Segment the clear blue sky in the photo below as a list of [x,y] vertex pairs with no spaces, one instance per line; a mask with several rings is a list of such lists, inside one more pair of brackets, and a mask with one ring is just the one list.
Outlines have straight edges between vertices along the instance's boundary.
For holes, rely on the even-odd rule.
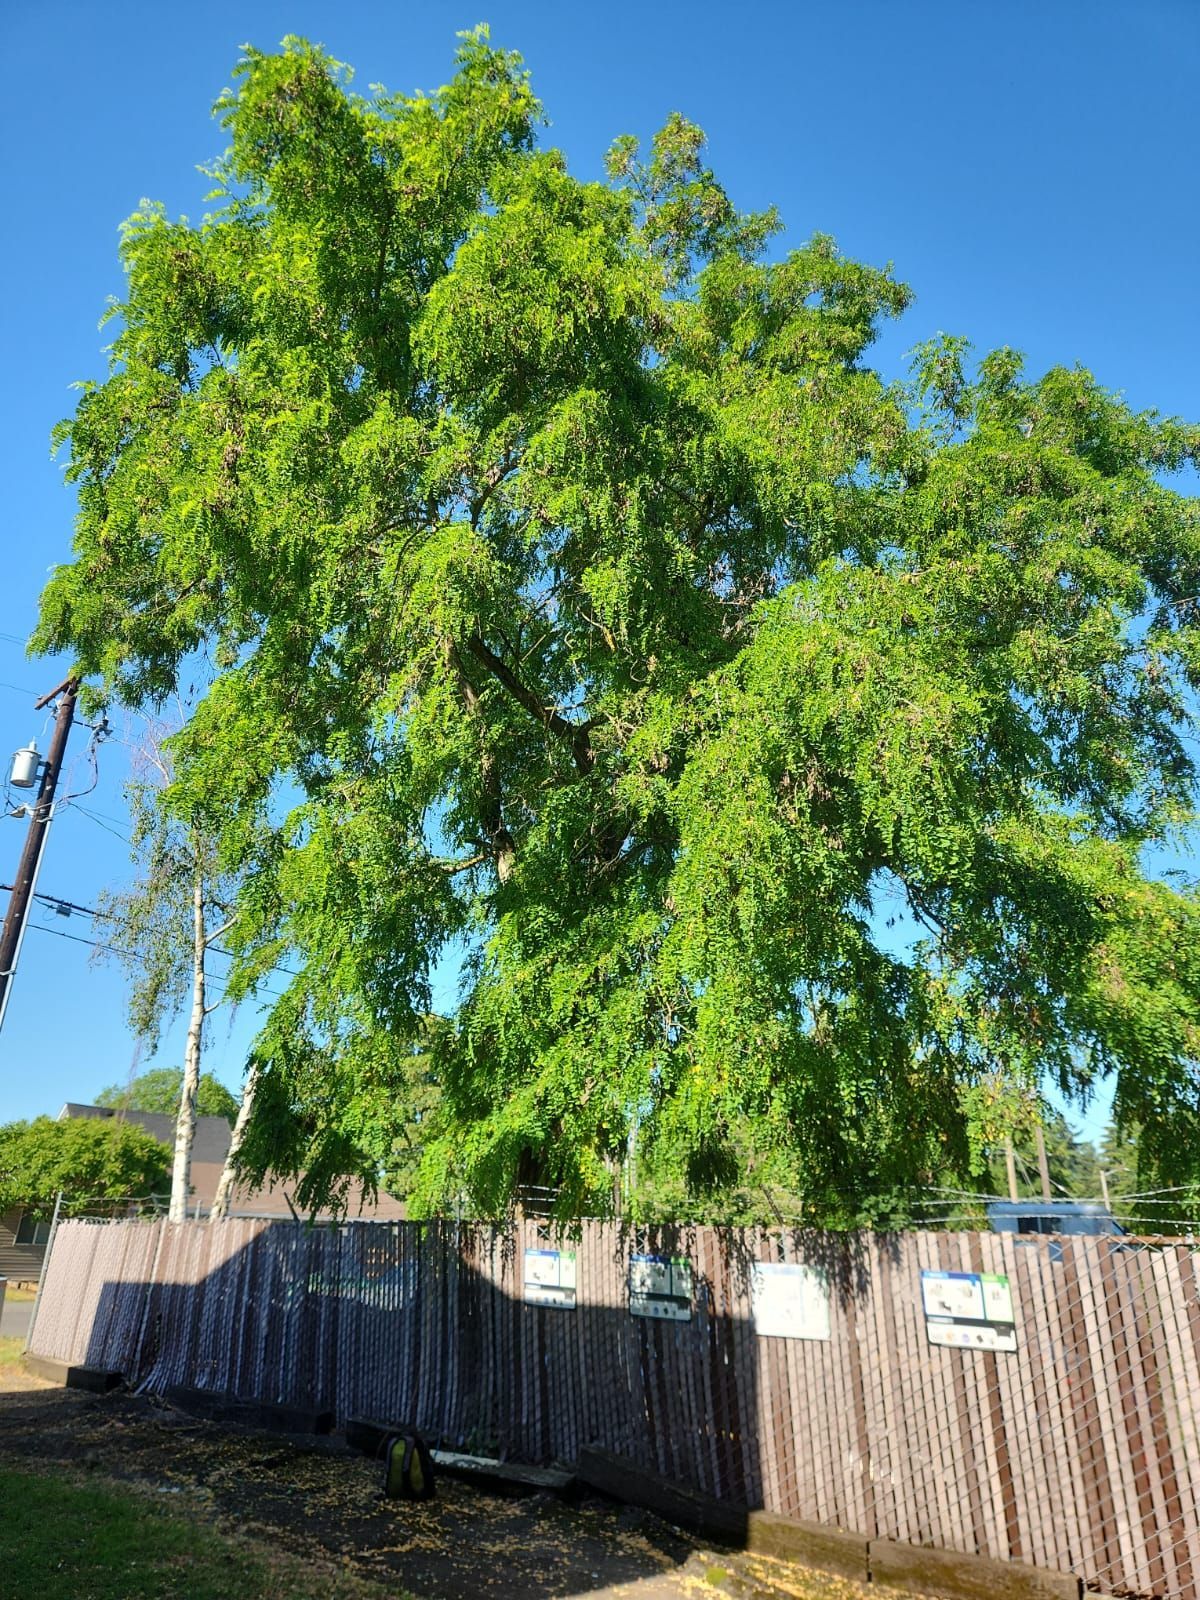
[[[742,208],[779,205],[790,243],[816,230],[833,233],[846,251],[875,264],[890,260],[917,292],[916,306],[878,348],[879,365],[897,374],[905,349],[938,330],[966,333],[982,348],[1006,342],[1026,351],[1034,368],[1080,361],[1139,406],[1199,416],[1196,169],[1200,67],[1200,4],[1195,0],[853,0],[736,5],[673,0],[579,4],[369,0],[164,4],[159,0],[6,0],[0,20],[7,83],[0,109],[7,247],[0,258],[7,378],[0,404],[5,496],[0,565],[0,761],[43,727],[31,699],[57,682],[55,662],[27,662],[23,649],[48,567],[68,556],[73,503],[47,450],[51,426],[71,408],[71,381],[104,373],[99,319],[107,296],[121,293],[116,227],[144,195],[198,218],[207,184],[195,167],[219,152],[223,139],[207,113],[247,41],[268,49],[289,31],[316,39],[356,69],[359,87],[432,88],[448,76],[456,31],[487,19],[496,41],[524,53],[552,123],[546,134],[582,175],[598,175],[604,150],[621,131],[647,136],[676,108],[708,130],[713,164]],[[88,945],[31,930],[0,1044],[0,1121],[50,1111],[129,1074],[133,1053],[118,970],[90,965]],[[54,825],[41,888],[84,904],[126,874],[123,747],[106,747],[91,817],[69,807]],[[253,1018],[218,1024],[209,1066],[236,1088]],[[0,882],[12,882],[24,824],[0,818]],[[34,922],[88,941],[87,918],[62,919],[43,907]]]

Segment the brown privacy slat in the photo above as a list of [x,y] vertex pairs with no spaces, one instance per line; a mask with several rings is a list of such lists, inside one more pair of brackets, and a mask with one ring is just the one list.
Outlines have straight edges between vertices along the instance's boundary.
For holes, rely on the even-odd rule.
[[[595,1222],[580,1227],[575,1311],[522,1305],[523,1247],[538,1243],[538,1222],[525,1218],[506,1231],[468,1224],[355,1224],[311,1230],[286,1223],[62,1222],[47,1262],[32,1351],[70,1363],[116,1366],[153,1391],[172,1383],[401,1421],[416,1420],[445,1442],[541,1461],[594,1443],[714,1496],[883,1536],[1071,1570],[1106,1592],[1200,1600],[1200,1305],[1195,1247],[1184,1243],[931,1234],[820,1240],[711,1229],[633,1231]],[[1015,1293],[1019,1346],[1015,1355],[929,1346],[920,1299],[921,1266],[1007,1273]],[[829,1342],[757,1337],[746,1272],[752,1259],[802,1261],[809,1249],[835,1265]],[[692,1321],[679,1324],[632,1318],[627,1301],[629,1257],[636,1252],[690,1255],[697,1292]]]
[[899,1481],[898,1464],[899,1448],[896,1405],[897,1397],[893,1395],[883,1320],[886,1315],[881,1293],[873,1293],[863,1297],[860,1304],[857,1329],[861,1354],[861,1378],[875,1507],[876,1531],[883,1537],[894,1538],[905,1520],[902,1505],[904,1490]]
[[897,1254],[896,1241],[883,1236],[873,1236],[868,1259],[870,1291],[868,1298],[875,1301],[888,1365],[887,1411],[897,1537],[908,1537],[911,1528],[923,1539],[930,1537],[934,1517],[928,1504],[930,1475],[923,1458],[923,1429],[929,1423],[919,1402],[920,1386],[914,1387],[914,1378],[924,1365],[925,1351],[915,1347],[915,1319],[911,1316],[914,1297],[919,1301],[919,1276],[905,1271]]
[[[1146,1265],[1151,1276],[1161,1320],[1152,1327],[1154,1377],[1158,1387],[1162,1433],[1157,1441],[1166,1515],[1162,1533],[1164,1549],[1175,1566],[1174,1584],[1178,1590],[1194,1586],[1196,1574],[1195,1551],[1187,1535],[1188,1513],[1186,1503],[1188,1487],[1178,1464],[1189,1459],[1189,1436],[1194,1428],[1195,1411],[1181,1385],[1184,1362],[1172,1363],[1172,1350],[1179,1344],[1175,1302],[1177,1279],[1173,1273],[1173,1252],[1160,1251],[1148,1255]],[[1156,1331],[1161,1332],[1161,1340],[1153,1338]],[[1193,1398],[1200,1400],[1200,1390]]]
[[[824,1386],[822,1373],[808,1359],[820,1348],[816,1341],[784,1340],[782,1354],[788,1398],[785,1498],[780,1508],[784,1514],[808,1520],[817,1520],[820,1514],[816,1506],[816,1487],[828,1473],[826,1456],[828,1441],[822,1435],[820,1426],[822,1407],[815,1407],[814,1391]],[[799,1239],[790,1239],[790,1255],[795,1260],[803,1253]]]
[[1120,1570],[1131,1573],[1139,1588],[1146,1588],[1141,1559],[1141,1534],[1135,1479],[1144,1469],[1144,1461],[1130,1447],[1129,1428],[1137,1420],[1131,1392],[1132,1368],[1122,1316],[1119,1290],[1112,1269],[1112,1250],[1105,1240],[1098,1255],[1092,1287],[1096,1321],[1092,1342],[1092,1357],[1095,1368],[1104,1363],[1103,1382],[1097,1370],[1097,1386],[1116,1512],[1115,1522],[1120,1544]]
[[[1020,1467],[1020,1415],[1028,1401],[1028,1386],[1020,1384],[1020,1377],[1028,1373],[1027,1358],[1019,1358],[1015,1365],[1006,1355],[994,1354],[989,1359],[989,1396],[992,1408],[991,1424],[1000,1480],[1000,1501],[1003,1529],[1010,1559],[1034,1564],[1033,1547],[1043,1542],[1034,1529],[1028,1527],[1029,1498],[1025,1494]],[[983,1240],[983,1258],[985,1269],[1009,1278],[1010,1292],[1013,1286],[1008,1262],[998,1237]],[[1019,1328],[1021,1312],[1014,1306]],[[1044,1505],[1044,1497],[1038,1496],[1039,1509]]]
[[[988,1518],[987,1463],[982,1457],[975,1431],[978,1408],[977,1377],[979,1362],[964,1360],[953,1361],[953,1382],[958,1424],[957,1445],[962,1459],[970,1521],[963,1531],[963,1549],[984,1552],[992,1548]],[[938,1235],[942,1264],[950,1270],[970,1270],[961,1255],[962,1236],[954,1234]]]
[[878,1292],[886,1296],[905,1352],[908,1387],[906,1408],[907,1462],[921,1510],[919,1521],[910,1538],[938,1545],[949,1519],[949,1493],[937,1451],[941,1419],[934,1394],[920,1293],[920,1262],[918,1241],[905,1235],[881,1236],[875,1245],[872,1260],[872,1283],[879,1283]]
[[848,1367],[848,1385],[851,1398],[851,1409],[846,1418],[847,1428],[852,1426],[856,1464],[855,1485],[856,1489],[854,1510],[861,1530],[872,1535],[878,1532],[878,1526],[872,1473],[873,1465],[864,1394],[859,1321],[854,1297],[847,1301],[847,1337],[842,1348]]
[[716,1348],[716,1332],[719,1322],[714,1297],[713,1278],[716,1268],[712,1237],[708,1230],[700,1230],[696,1240],[695,1316],[700,1330],[696,1358],[699,1368],[702,1415],[701,1422],[704,1432],[706,1472],[698,1486],[720,1499],[724,1492],[722,1464],[724,1455],[721,1431],[722,1418],[716,1405],[713,1367]]
[[1123,1448],[1119,1442],[1114,1405],[1117,1378],[1108,1328],[1108,1313],[1100,1275],[1100,1247],[1084,1254],[1078,1282],[1080,1314],[1084,1341],[1082,1351],[1084,1377],[1081,1386],[1093,1426],[1100,1491],[1096,1497],[1092,1525],[1098,1534],[1096,1567],[1084,1570],[1086,1580],[1107,1588],[1113,1575],[1134,1569],[1121,1479],[1124,1461]]
[[[1174,1591],[1173,1562],[1163,1536],[1169,1524],[1163,1480],[1163,1470],[1169,1467],[1169,1449],[1165,1461],[1161,1448],[1160,1430],[1165,1426],[1148,1313],[1145,1251],[1122,1250],[1113,1256],[1122,1288],[1121,1301],[1126,1317],[1133,1382],[1131,1389],[1137,1419],[1139,1440],[1144,1456],[1144,1474],[1138,1484],[1139,1507],[1141,1511],[1146,1567],[1152,1587],[1163,1592]],[[1155,1323],[1158,1309],[1154,1295]]]
[[[1029,1540],[1023,1534],[1017,1515],[1008,1420],[1006,1416],[1002,1371],[1012,1359],[1006,1354],[983,1352],[968,1368],[975,1373],[979,1412],[977,1427],[987,1465],[987,1485],[990,1490],[990,1518],[989,1547],[1009,1559],[1023,1559]],[[995,1273],[1002,1265],[994,1247],[996,1241],[989,1235],[970,1233],[961,1236],[966,1270],[982,1273]]]
[[1012,1403],[1017,1460],[1029,1463],[1019,1482],[1027,1505],[1024,1520],[1033,1540],[1029,1560],[1069,1571],[1081,1554],[1070,1538],[1071,1530],[1079,1526],[1080,1454],[1073,1427],[1073,1386],[1067,1326],[1071,1308],[1067,1274],[1073,1241],[1064,1241],[1063,1261],[1051,1262],[1046,1242],[1034,1235],[1032,1245],[1012,1236],[1006,1243],[1016,1301],[1017,1337],[1028,1379],[1019,1384]]
[[[1179,1444],[1177,1459],[1185,1464],[1200,1457],[1200,1368],[1189,1325],[1193,1316],[1200,1326],[1200,1302],[1195,1294],[1194,1259],[1175,1248],[1161,1253],[1155,1266],[1161,1277],[1160,1303],[1170,1309],[1172,1333],[1167,1359],[1174,1390],[1175,1415]],[[1200,1569],[1200,1486],[1181,1471],[1179,1480],[1180,1496],[1179,1546],[1186,1552],[1187,1570],[1181,1574],[1181,1587],[1195,1586]]]
[[[946,1490],[946,1516],[937,1541],[940,1547],[963,1549],[970,1535],[966,1501],[969,1492],[961,1456],[961,1442],[958,1436],[954,1377],[959,1361],[956,1352],[929,1344],[922,1311],[922,1331],[926,1341],[925,1356],[927,1379],[932,1395],[937,1424],[931,1438],[934,1444],[935,1470]],[[921,1299],[920,1273],[924,1270],[939,1270],[944,1267],[938,1235],[918,1234],[912,1240],[916,1255],[911,1276],[913,1295]]]
[[892,1248],[884,1236],[872,1237],[869,1261],[873,1291],[872,1297],[877,1301],[890,1379],[894,1424],[891,1455],[897,1490],[899,1525],[915,1530],[919,1538],[928,1538],[929,1528],[924,1506],[925,1483],[914,1458],[920,1440],[914,1429],[913,1378],[916,1367],[909,1344],[911,1332],[905,1312],[909,1296],[895,1278]]
[[938,1267],[936,1238],[923,1233],[903,1238],[900,1247],[904,1268],[901,1296],[912,1307],[919,1350],[918,1361],[924,1376],[923,1391],[926,1398],[926,1438],[928,1461],[926,1483],[932,1481],[939,1517],[933,1540],[940,1547],[953,1548],[959,1540],[959,1468],[947,1419],[952,1415],[953,1398],[950,1383],[953,1354],[929,1344],[922,1302],[921,1271]]
[[1129,1252],[1129,1272],[1138,1282],[1137,1333],[1142,1382],[1139,1403],[1149,1448],[1150,1492],[1154,1507],[1156,1556],[1163,1570],[1165,1587],[1174,1593],[1191,1580],[1187,1549],[1176,1541],[1181,1514],[1181,1488],[1175,1464],[1175,1450],[1179,1442],[1172,1427],[1173,1398],[1168,1364],[1159,1358],[1169,1312],[1160,1299],[1160,1281],[1154,1271],[1158,1250],[1149,1248],[1136,1254]]
[[[1014,1537],[1020,1546],[1020,1531],[1012,1522],[1011,1464],[1007,1454],[1007,1435],[1003,1413],[998,1365],[1002,1357],[993,1352],[980,1352],[980,1359],[963,1365],[974,1378],[976,1400],[972,1431],[985,1468],[983,1475],[985,1521],[987,1525],[987,1548],[1012,1557],[1011,1541]],[[990,1258],[985,1259],[985,1242],[979,1234],[960,1234],[964,1270],[980,1273],[990,1270]]]
[[[1036,1237],[1033,1249],[1011,1235],[1006,1241],[1005,1257],[1015,1274],[1018,1341],[1030,1379],[1011,1400],[1016,1460],[1021,1461],[1025,1451],[1041,1465],[1036,1478],[1018,1477],[1017,1486],[1026,1504],[1023,1519],[1033,1539],[1027,1559],[1037,1564],[1074,1571],[1083,1550],[1073,1535],[1087,1520],[1088,1491],[1084,1488],[1083,1460],[1075,1423],[1075,1374],[1069,1324],[1078,1297],[1077,1240],[1059,1240],[1060,1261],[1051,1261],[1048,1242]],[[1040,1295],[1035,1301],[1017,1267],[1021,1261],[1034,1267]],[[1011,1364],[1004,1364],[1004,1373],[1012,1373]]]

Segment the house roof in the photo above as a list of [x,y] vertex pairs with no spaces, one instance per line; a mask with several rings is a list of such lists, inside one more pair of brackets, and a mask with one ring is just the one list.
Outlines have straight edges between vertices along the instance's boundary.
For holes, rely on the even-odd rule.
[[[96,1106],[69,1102],[63,1106],[58,1118],[116,1119],[138,1126],[162,1143],[173,1147],[175,1138],[175,1117],[168,1114]],[[193,1162],[223,1166],[230,1142],[231,1132],[227,1119],[221,1116],[197,1116],[192,1155]]]
[[[190,1168],[191,1188],[188,1208],[198,1207],[203,1214],[211,1207],[225,1163],[231,1136],[230,1124],[221,1116],[198,1116]],[[117,1118],[140,1127],[169,1148],[175,1145],[175,1119],[172,1115],[67,1102],[62,1108],[58,1119],[73,1118],[107,1119]],[[288,1192],[296,1186],[275,1179],[258,1188],[236,1184],[229,1213],[235,1216],[270,1216],[289,1217],[295,1214]],[[374,1202],[365,1198],[361,1185],[356,1182],[351,1185],[346,1211],[347,1219],[390,1221],[403,1220],[407,1212],[403,1204],[382,1191]],[[321,1211],[319,1219],[327,1219],[332,1214]]]

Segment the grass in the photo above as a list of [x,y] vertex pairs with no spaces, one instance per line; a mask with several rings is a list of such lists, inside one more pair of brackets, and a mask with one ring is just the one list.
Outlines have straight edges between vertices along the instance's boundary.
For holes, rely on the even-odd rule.
[[18,1336],[0,1338],[0,1368],[19,1366],[24,1348],[25,1338]]
[[36,1297],[36,1290],[19,1287],[9,1284],[6,1289],[5,1298],[6,1303],[28,1303],[34,1301]]
[[39,1600],[380,1600],[385,1591],[347,1575],[313,1569],[262,1544],[200,1524],[180,1507],[160,1503],[152,1493],[109,1482],[93,1482],[7,1469],[0,1471],[0,1502],[4,1507],[4,1592],[37,1596]]
[[0,1394],[41,1389],[52,1386],[47,1380],[28,1371],[23,1360],[24,1340],[21,1336],[0,1337]]

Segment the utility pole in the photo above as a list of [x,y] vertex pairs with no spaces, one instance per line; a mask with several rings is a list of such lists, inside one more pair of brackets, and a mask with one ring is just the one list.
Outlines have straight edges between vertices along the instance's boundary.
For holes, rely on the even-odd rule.
[[78,682],[71,677],[34,703],[38,711],[58,697],[59,701],[51,744],[43,769],[37,799],[34,804],[19,865],[0,937],[0,1029],[3,1023],[24,936],[29,911],[53,814],[56,791],[74,716]]
[[1008,1138],[1005,1143],[1005,1154],[1007,1181],[1010,1201],[1015,1202],[1019,1199],[1016,1170],[1015,1151],[1012,1139]]
[[1039,1120],[1034,1129],[1042,1194],[1042,1199],[1049,1202],[1052,1198],[1051,1185],[1043,1126]]

